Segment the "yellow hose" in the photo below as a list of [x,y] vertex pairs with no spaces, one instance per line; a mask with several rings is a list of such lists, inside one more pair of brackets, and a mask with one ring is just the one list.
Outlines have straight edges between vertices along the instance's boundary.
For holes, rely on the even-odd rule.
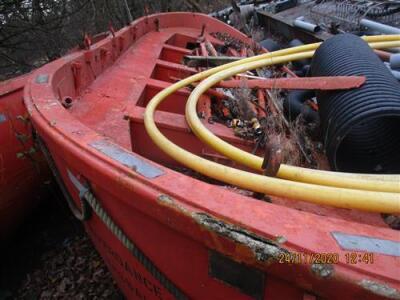
[[278,172],[278,177],[283,179],[329,186],[375,191],[400,193],[400,177],[396,175],[383,175],[380,177],[376,175],[366,174],[361,174],[337,172],[326,171],[309,169],[287,165],[281,165]]
[[[181,148],[170,141],[158,130],[154,121],[154,112],[158,105],[167,97],[177,90],[186,86],[192,82],[199,80],[214,73],[207,69],[207,71],[194,75],[174,84],[160,92],[154,97],[147,106],[144,116],[144,121],[147,133],[156,145],[166,153],[179,162],[188,167],[200,173],[215,179],[253,191],[286,198],[306,201],[318,204],[335,206],[345,208],[350,208],[368,211],[390,213],[400,213],[400,195],[395,193],[353,190],[353,189],[336,188],[305,183],[293,182],[286,180],[268,177],[239,170],[212,162],[197,156]],[[294,60],[303,59],[310,56],[313,52],[308,52],[277,57],[275,53],[285,54],[284,49],[267,55],[262,55],[268,59],[268,64],[276,64]],[[237,65],[237,62],[228,64],[229,67]],[[287,52],[294,53],[293,47]],[[215,69],[221,70],[223,66]],[[303,46],[297,48],[305,48]]]
[[[315,50],[322,43],[315,43],[311,44],[295,47],[281,50],[256,56],[245,58],[241,60],[230,63],[201,72],[187,78],[179,82],[181,84],[181,87],[185,87],[189,85],[194,82],[201,80],[218,72],[225,69],[236,66],[241,64],[276,56],[283,55],[305,51]],[[387,42],[400,41],[400,35],[378,35],[374,36],[369,36],[361,37],[367,42],[377,42],[375,48],[384,48],[397,47],[396,44],[382,44],[382,42]],[[370,180],[390,181],[394,181],[398,182],[400,179],[400,177],[396,175],[388,175],[384,176],[380,175],[371,175],[360,177],[359,174],[346,173],[346,177],[353,177],[361,179]],[[284,167],[281,172],[287,176],[291,176],[289,172],[284,172]],[[314,170],[307,170],[307,173],[312,172]],[[173,85],[170,88],[174,89],[175,85]],[[282,164],[281,168],[284,166]]]
[[[240,149],[224,141],[215,135],[204,126],[198,117],[196,109],[199,97],[208,89],[217,83],[227,78],[246,71],[270,65],[269,60],[264,59],[246,63],[223,70],[207,78],[196,87],[189,97],[186,107],[186,118],[189,125],[196,136],[205,143],[218,152],[231,159],[243,165],[256,170],[262,171],[263,158]],[[290,166],[282,164],[278,170],[277,177],[289,180],[332,186],[365,190],[388,192],[400,192],[400,176],[396,175],[371,175],[367,176],[353,174],[344,178],[334,172],[320,171],[316,172],[315,170]],[[371,44],[370,47],[377,48],[391,46],[398,42],[380,42]],[[305,57],[308,58],[312,57],[314,51],[310,51]]]
[[[376,174],[354,173],[350,173],[334,171],[318,170],[312,170],[312,173],[317,175],[330,174],[335,174],[339,177],[352,178],[357,177],[361,179],[370,180],[376,180],[392,182],[400,183],[400,175],[386,174]],[[291,171],[294,171],[294,169],[309,170],[311,169],[309,169],[298,167],[286,165],[286,168]],[[282,173],[283,176],[287,176],[286,174]]]

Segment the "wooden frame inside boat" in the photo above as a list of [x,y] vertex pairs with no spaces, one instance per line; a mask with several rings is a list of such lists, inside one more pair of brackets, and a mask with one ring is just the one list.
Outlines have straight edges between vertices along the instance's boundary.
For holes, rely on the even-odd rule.
[[[399,245],[399,234],[384,223],[378,214],[339,209],[274,198],[268,203],[237,193],[234,189],[202,181],[167,167],[180,168],[157,148],[146,135],[143,125],[144,107],[154,94],[173,82],[173,78],[188,76],[196,71],[179,63],[194,42],[203,34],[213,43],[221,43],[209,33],[224,32],[245,43],[252,43],[246,36],[221,22],[204,15],[191,13],[170,13],[146,16],[84,50],[68,55],[41,68],[34,73],[25,90],[25,103],[36,130],[51,154],[65,185],[79,208],[81,187],[89,188],[115,223],[161,272],[175,285],[172,289],[154,278],[148,268],[123,245],[95,213],[85,223],[88,232],[127,298],[150,299],[168,299],[178,295],[200,299],[320,299],[379,299],[383,297],[400,298],[400,260],[398,256],[364,245],[375,241],[385,249],[385,245]],[[224,163],[230,163],[193,138],[184,120],[184,108],[187,91],[183,90],[168,100],[156,115],[156,120],[163,133],[176,143],[193,152]],[[209,124],[210,129],[219,136],[244,149],[250,149],[250,145],[232,134],[231,130],[219,124]],[[374,253],[374,263],[356,260],[354,264],[346,260],[346,254]],[[346,239],[360,244],[359,253],[344,243]],[[302,255],[301,263],[286,261],[294,254]],[[337,255],[340,261],[330,263],[327,259]],[[173,288],[180,290],[171,294]]]

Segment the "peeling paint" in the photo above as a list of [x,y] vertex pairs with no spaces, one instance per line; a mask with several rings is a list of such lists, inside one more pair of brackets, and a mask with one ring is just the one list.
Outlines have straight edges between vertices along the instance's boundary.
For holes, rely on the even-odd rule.
[[256,260],[264,262],[270,262],[278,260],[280,255],[283,253],[290,253],[287,250],[280,247],[277,242],[260,237],[242,228],[224,222],[204,213],[195,212],[191,212],[174,201],[172,197],[163,194],[158,197],[159,202],[185,214],[192,217],[196,222],[207,229],[230,239],[249,248],[254,253]]
[[204,213],[194,213],[192,216],[196,222],[209,230],[217,233],[232,240],[237,243],[244,245],[251,249],[255,256],[258,261],[267,262],[271,262],[279,259],[279,256],[283,253],[290,253],[287,250],[282,248],[273,241],[263,238],[251,233],[244,229],[224,222],[220,220],[214,218]]
[[158,197],[158,201],[160,202],[164,205],[166,205],[173,208],[178,211],[190,216],[191,214],[192,213],[185,208],[177,204],[173,198],[167,195],[163,194]]
[[30,138],[31,137],[25,134],[16,133],[15,135],[18,140],[23,143],[26,143]]
[[364,279],[360,282],[360,286],[361,286],[365,289],[377,295],[385,297],[389,299],[400,299],[400,291],[387,285],[375,282],[371,280],[365,279]]
[[24,124],[28,124],[29,122],[29,118],[25,116],[19,115],[15,117],[17,118],[16,119],[24,123]]
[[167,195],[163,194],[158,197],[158,201],[162,204],[168,206],[193,218],[200,225],[210,231],[214,232],[248,248],[253,252],[255,257],[258,261],[271,263],[278,260],[282,253],[290,253],[289,251],[281,247],[280,244],[288,240],[282,236],[277,237],[277,241],[266,239],[237,226],[225,222],[215,218],[205,213],[197,212],[192,212],[175,202],[173,198]]
[[160,201],[166,204],[171,205],[175,204],[174,200],[170,197],[170,196],[166,195],[163,194],[159,196],[158,199]]
[[278,244],[282,244],[286,242],[287,242],[287,238],[284,236],[277,236],[275,240]]
[[329,264],[317,264],[315,263],[311,265],[311,269],[314,274],[321,278],[328,278],[332,276],[334,272],[334,268],[333,265]]

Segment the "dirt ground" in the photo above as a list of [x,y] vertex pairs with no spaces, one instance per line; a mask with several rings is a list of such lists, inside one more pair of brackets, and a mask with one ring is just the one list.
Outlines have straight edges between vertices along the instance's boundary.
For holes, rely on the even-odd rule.
[[124,299],[112,278],[103,261],[86,235],[81,224],[71,215],[60,196],[56,196],[44,201],[25,222],[22,226],[5,245],[1,247],[0,280],[0,300],[17,299],[100,299]]

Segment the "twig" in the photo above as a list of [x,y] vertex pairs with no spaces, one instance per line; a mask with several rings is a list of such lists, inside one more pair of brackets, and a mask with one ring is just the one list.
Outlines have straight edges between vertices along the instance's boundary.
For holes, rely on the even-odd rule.
[[183,0],[183,2],[184,2],[188,5],[195,9],[196,11],[200,12],[204,12],[203,10],[198,3],[194,0]]

